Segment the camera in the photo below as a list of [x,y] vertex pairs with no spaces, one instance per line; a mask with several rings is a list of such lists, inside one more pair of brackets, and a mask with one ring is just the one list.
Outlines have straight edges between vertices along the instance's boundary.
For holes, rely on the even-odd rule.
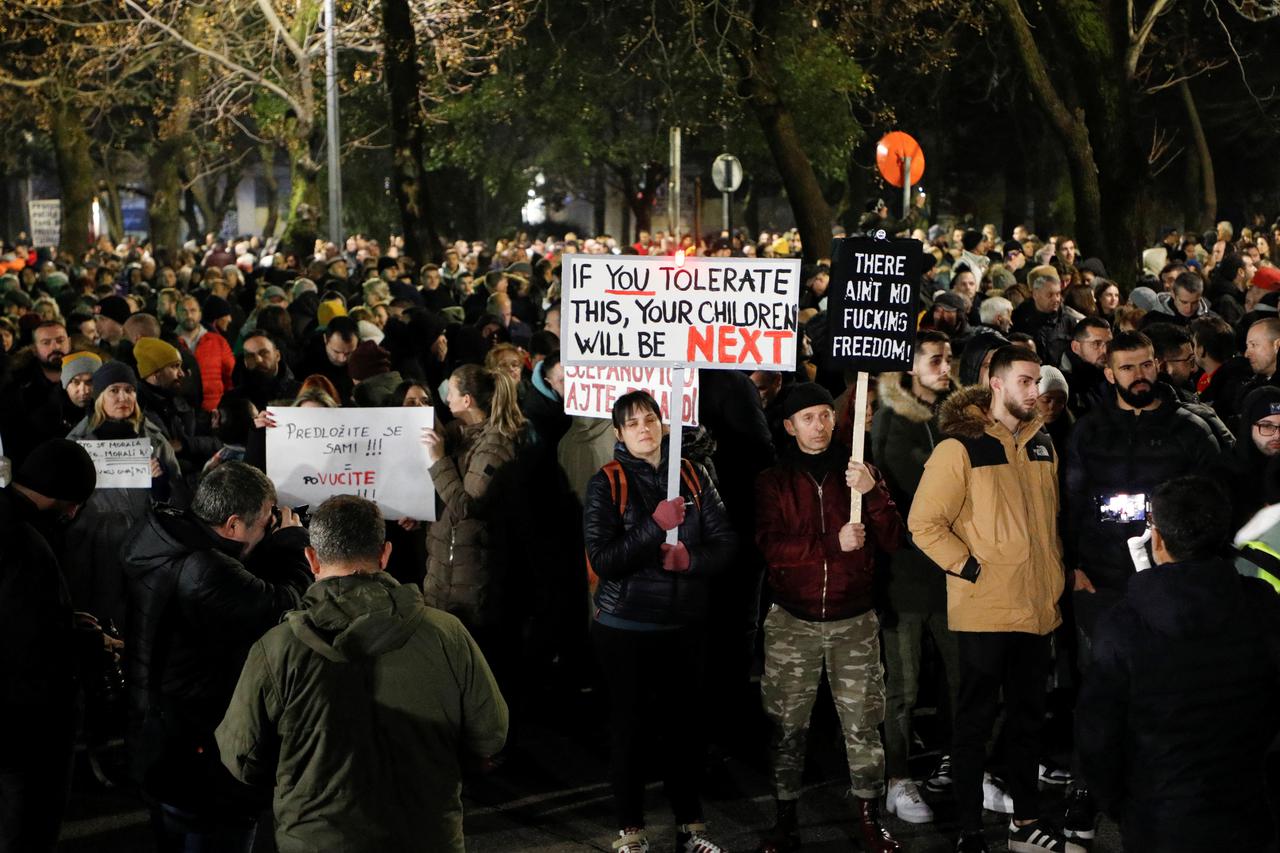
[[1148,507],[1147,496],[1143,493],[1118,493],[1097,496],[1098,522],[1121,524],[1137,522],[1146,522],[1148,515]]

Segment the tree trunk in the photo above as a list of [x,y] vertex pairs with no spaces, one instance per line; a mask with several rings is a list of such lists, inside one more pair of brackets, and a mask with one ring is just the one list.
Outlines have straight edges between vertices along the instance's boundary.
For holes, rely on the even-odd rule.
[[295,133],[285,140],[290,160],[291,188],[286,223],[281,243],[297,253],[299,258],[309,258],[315,251],[315,242],[319,234],[319,224],[322,207],[320,181],[321,167],[311,153],[319,149],[316,130],[300,125]]
[[777,31],[780,10],[776,0],[764,0],[756,8],[751,49],[738,54],[742,75],[742,90],[762,130],[787,194],[801,239],[804,261],[814,263],[829,253],[832,236],[832,214],[809,158],[804,149],[793,115],[774,85],[765,76],[767,69],[773,66],[772,49],[773,34]]
[[1183,80],[1179,84],[1179,90],[1187,115],[1188,123],[1194,144],[1200,182],[1199,192],[1200,202],[1198,213],[1193,223],[1200,232],[1214,228],[1217,211],[1217,197],[1215,173],[1212,156],[1193,96],[1187,81]]
[[182,60],[171,112],[161,122],[150,160],[150,168],[152,179],[152,193],[149,210],[151,236],[154,246],[176,250],[181,244],[181,229],[182,165],[192,145],[190,126],[195,103],[195,79],[199,65],[193,57]]
[[262,178],[266,193],[267,215],[263,228],[262,234],[264,242],[275,236],[279,220],[279,185],[275,168],[275,145],[264,144],[259,147],[260,164],[262,169]]
[[384,66],[389,102],[392,137],[393,189],[401,219],[406,253],[419,262],[429,260],[440,264],[443,258],[442,246],[432,217],[429,187],[423,164],[425,122],[420,103],[416,40],[408,0],[382,0],[382,35],[384,43]]
[[61,248],[78,257],[90,248],[89,232],[94,198],[94,169],[90,151],[90,140],[79,112],[69,103],[60,100],[51,110],[51,134],[54,147],[62,207],[59,243]]

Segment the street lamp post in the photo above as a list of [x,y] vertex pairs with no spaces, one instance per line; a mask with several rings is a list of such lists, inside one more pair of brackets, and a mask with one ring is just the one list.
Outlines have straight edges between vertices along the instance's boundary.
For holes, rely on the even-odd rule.
[[342,196],[340,154],[339,105],[339,93],[337,81],[335,0],[325,0],[326,88],[329,228],[330,240],[341,249],[343,245],[342,222]]

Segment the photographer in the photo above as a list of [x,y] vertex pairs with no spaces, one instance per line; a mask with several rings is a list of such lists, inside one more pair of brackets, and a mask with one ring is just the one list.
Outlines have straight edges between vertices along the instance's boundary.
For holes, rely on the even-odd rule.
[[202,849],[201,844],[217,844],[218,850],[249,850],[252,844],[257,814],[266,805],[221,766],[213,733],[228,704],[251,645],[278,622],[284,612],[296,608],[312,579],[304,553],[309,538],[298,517],[287,507],[276,508],[275,488],[262,472],[243,463],[229,462],[214,469],[201,481],[189,511],[158,504],[132,532],[124,552],[131,621],[126,666],[131,711],[130,742],[135,776],[152,805],[152,820],[160,851]]
[[95,468],[86,450],[66,439],[53,439],[34,447],[17,471],[14,483],[0,491],[0,666],[0,725],[8,734],[0,743],[0,851],[50,851],[54,848],[69,790],[79,704],[76,649],[83,647],[99,661],[105,651],[100,628],[73,615],[66,583],[50,541],[56,537],[58,523],[71,520],[93,492],[96,482]]
[[[1104,375],[1111,388],[1075,426],[1067,453],[1067,496],[1064,543],[1072,587],[1079,642],[1079,667],[1087,671],[1090,658],[1090,640],[1099,617],[1122,599],[1135,570],[1126,540],[1144,532],[1145,512],[1135,511],[1157,487],[1177,477],[1202,471],[1216,458],[1220,448],[1209,425],[1199,416],[1180,406],[1172,387],[1157,381],[1158,366],[1151,341],[1141,333],[1121,332],[1108,343]],[[1081,785],[1068,794],[1067,837],[1093,838],[1095,810],[1088,792]]]

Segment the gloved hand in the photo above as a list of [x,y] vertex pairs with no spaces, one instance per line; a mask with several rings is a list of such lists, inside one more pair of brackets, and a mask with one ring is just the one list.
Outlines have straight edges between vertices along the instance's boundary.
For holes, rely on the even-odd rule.
[[1127,543],[1132,561],[1137,571],[1143,571],[1152,567],[1146,546],[1151,540],[1151,528],[1147,527],[1141,536],[1128,538]]
[[655,509],[652,516],[656,523],[664,530],[671,530],[677,528],[683,521],[685,517],[685,505],[683,497],[677,497],[660,502]]
[[687,572],[690,568],[690,556],[683,542],[678,542],[674,545],[663,544],[660,546],[663,557],[663,569],[672,572]]

